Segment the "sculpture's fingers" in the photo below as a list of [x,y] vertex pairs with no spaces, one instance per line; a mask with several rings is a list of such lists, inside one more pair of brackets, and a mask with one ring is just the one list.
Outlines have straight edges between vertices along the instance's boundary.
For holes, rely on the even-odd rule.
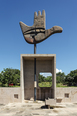
[[45,16],[45,10],[42,11],[42,16],[46,17]]
[[45,10],[42,11],[43,22],[44,24],[43,23],[45,29],[46,26],[45,23]]
[[36,28],[44,28],[45,30],[45,11],[43,9],[42,14],[42,16],[40,11],[38,11],[38,16],[36,11],[34,14],[34,22],[33,26]]
[[34,12],[34,20],[37,16],[37,12]]
[[38,11],[38,16],[41,16],[41,11]]

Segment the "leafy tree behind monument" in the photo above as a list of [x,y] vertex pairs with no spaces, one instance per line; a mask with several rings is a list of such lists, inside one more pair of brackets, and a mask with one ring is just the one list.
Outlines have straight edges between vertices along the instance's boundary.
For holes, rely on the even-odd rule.
[[3,70],[0,74],[0,78],[1,86],[8,86],[8,88],[10,84],[11,84],[15,85],[13,86],[20,85],[20,70],[17,69],[7,68]]

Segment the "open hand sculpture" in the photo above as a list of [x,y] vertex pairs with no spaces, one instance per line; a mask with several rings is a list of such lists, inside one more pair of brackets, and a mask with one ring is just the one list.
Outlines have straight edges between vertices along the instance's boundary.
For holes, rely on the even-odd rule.
[[28,43],[32,44],[36,44],[41,42],[46,39],[51,35],[55,33],[61,33],[62,32],[62,28],[58,26],[55,26],[47,30],[45,30],[45,12],[43,9],[42,14],[42,16],[40,11],[38,11],[38,15],[37,17],[37,12],[34,13],[34,22],[33,26],[28,26],[22,22],[20,22],[21,29],[25,39]]

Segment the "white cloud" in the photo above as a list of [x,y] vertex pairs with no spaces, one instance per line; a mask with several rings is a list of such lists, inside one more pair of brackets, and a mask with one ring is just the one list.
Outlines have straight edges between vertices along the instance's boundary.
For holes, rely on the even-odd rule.
[[42,75],[46,77],[48,76],[52,76],[52,74],[51,73],[47,73],[41,72],[40,75]]
[[[41,72],[40,71],[40,75],[42,75],[46,77],[48,76],[52,76],[52,74],[51,73]],[[56,68],[56,73],[61,72],[62,74],[62,72],[61,68],[60,70]]]
[[61,68],[60,70],[56,68],[56,73],[61,72],[62,74],[62,72]]

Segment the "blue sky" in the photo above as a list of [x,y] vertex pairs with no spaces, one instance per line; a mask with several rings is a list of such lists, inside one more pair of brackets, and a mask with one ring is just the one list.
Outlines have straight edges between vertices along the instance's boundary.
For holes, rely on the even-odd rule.
[[48,29],[56,25],[59,26],[61,26],[63,28],[63,32],[61,33],[54,34],[44,41],[38,44],[37,45],[37,54],[56,54],[56,67],[58,70],[62,70],[65,74],[67,74],[72,70],[73,70],[77,69],[77,0],[0,0],[0,73],[3,69],[4,68],[13,68],[20,69],[20,54],[33,54],[34,52],[34,46],[30,44],[29,44],[24,40],[20,27],[19,22],[21,21],[28,25],[28,26],[32,26],[33,24],[34,14],[35,10],[37,13],[39,10],[42,11],[44,9],[46,13],[46,29]]

